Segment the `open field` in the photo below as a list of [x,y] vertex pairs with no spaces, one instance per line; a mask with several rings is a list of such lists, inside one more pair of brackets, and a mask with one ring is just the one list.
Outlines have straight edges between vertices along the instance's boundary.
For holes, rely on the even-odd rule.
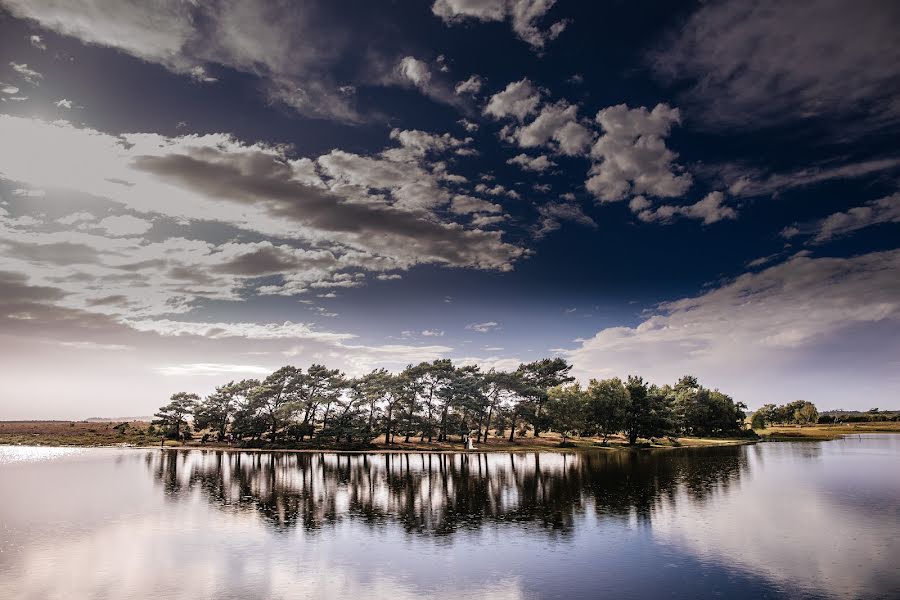
[[[0,444],[11,445],[77,446],[107,446],[128,445],[142,447],[159,447],[161,440],[160,435],[147,435],[147,422],[100,423],[77,421],[0,421]],[[617,436],[610,438],[608,445],[602,446],[600,438],[569,438],[572,446],[560,448],[560,435],[548,431],[537,438],[531,436],[518,438],[511,444],[506,437],[491,437],[488,441],[475,444],[477,451],[547,451],[597,449],[617,449],[627,447],[624,438]],[[457,436],[448,442],[421,442],[415,437],[408,443],[403,442],[403,437],[397,436],[393,445],[385,445],[383,435],[366,449],[372,451],[461,451],[465,448]],[[654,448],[667,448],[730,445],[752,443],[753,439],[697,438],[684,437],[677,440],[665,438],[645,442],[641,447]],[[244,449],[239,446],[224,443],[208,442],[202,445],[198,435],[196,440],[184,443],[166,439],[165,446],[175,448],[227,448]],[[343,450],[339,447],[321,446],[313,442],[301,443],[290,443],[271,448],[264,447],[259,449],[274,449],[302,451]]]
[[801,427],[797,426],[773,426],[756,432],[763,438],[774,441],[781,440],[831,440],[847,435],[853,435],[865,433],[872,433],[887,432],[900,433],[900,422],[873,422],[871,423],[848,423],[832,425],[821,424]]

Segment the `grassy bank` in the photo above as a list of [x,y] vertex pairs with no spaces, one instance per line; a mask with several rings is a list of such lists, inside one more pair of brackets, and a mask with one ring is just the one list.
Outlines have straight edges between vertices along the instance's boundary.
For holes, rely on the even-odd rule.
[[[160,447],[160,436],[146,434],[148,424],[143,422],[105,423],[59,421],[18,421],[14,422],[0,422],[0,445],[81,446],[94,447],[126,445],[140,447]],[[620,436],[613,436],[604,447],[599,438],[570,438],[568,447],[560,448],[560,435],[551,432],[542,434],[539,438],[528,436],[509,442],[507,437],[492,437],[485,442],[475,444],[477,450],[482,452],[545,451],[600,449],[611,450],[628,448],[625,439]],[[383,437],[377,439],[368,447],[353,448],[318,445],[314,442],[281,444],[271,447],[263,445],[262,450],[320,451],[324,450],[391,451],[405,452],[461,451],[465,448],[457,436],[449,442],[421,442],[415,437],[408,444],[399,436],[393,445],[385,445]],[[753,443],[751,439],[707,438],[682,437],[676,440],[667,439],[641,440],[641,447],[653,449],[731,445]],[[201,443],[198,439],[189,442],[165,441],[166,447],[181,448],[207,448],[244,449],[239,446],[213,442]]]
[[801,427],[795,426],[773,426],[756,432],[764,439],[773,441],[810,440],[830,440],[849,435],[886,432],[891,433],[900,433],[900,422],[874,422],[870,423],[822,424]]

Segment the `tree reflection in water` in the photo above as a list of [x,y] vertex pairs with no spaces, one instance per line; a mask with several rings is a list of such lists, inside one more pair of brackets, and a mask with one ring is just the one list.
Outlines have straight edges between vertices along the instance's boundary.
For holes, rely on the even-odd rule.
[[581,453],[401,454],[259,453],[217,451],[166,451],[147,454],[146,463],[166,495],[179,502],[198,491],[212,506],[228,511],[255,512],[275,530],[289,530],[299,526],[311,532],[349,518],[375,527],[397,524],[409,533],[438,536],[452,535],[455,531],[505,523],[535,523],[542,529],[564,535],[572,531],[577,515],[589,509],[613,518],[633,518],[639,523],[649,523],[655,506],[663,499],[673,502],[681,489],[700,502],[713,490],[728,488],[749,468],[745,446],[653,452],[602,451]]

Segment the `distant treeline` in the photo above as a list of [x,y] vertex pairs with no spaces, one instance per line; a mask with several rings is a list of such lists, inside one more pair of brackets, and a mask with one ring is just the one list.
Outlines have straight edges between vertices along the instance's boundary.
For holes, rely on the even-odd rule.
[[790,424],[807,425],[817,423],[819,418],[818,410],[812,402],[798,400],[783,405],[765,404],[752,415],[751,422],[752,429],[762,429],[771,425],[786,425]]
[[566,438],[572,435],[597,435],[605,440],[621,431],[631,445],[653,437],[754,435],[744,427],[746,406],[721,392],[702,387],[695,377],[685,376],[674,385],[654,386],[640,378],[592,380],[585,389],[573,382],[570,365],[563,359],[546,359],[520,365],[515,371],[482,370],[475,366],[455,366],[447,359],[411,365],[396,375],[380,368],[358,378],[348,378],[342,373],[317,364],[304,369],[286,365],[263,380],[250,379],[224,384],[204,399],[193,393],[175,393],[168,404],[160,408],[153,425],[170,438],[189,438],[202,431],[204,440],[214,438],[247,446],[312,444],[367,446],[382,435],[387,445],[397,441],[444,442],[458,435],[460,441],[471,435],[478,443],[487,440],[490,432],[510,440],[553,430]]
[[819,414],[818,422],[821,424],[842,423],[879,422],[883,422],[900,421],[900,411],[896,410],[880,410],[876,407],[864,412],[860,411],[850,411],[838,410],[826,411]]

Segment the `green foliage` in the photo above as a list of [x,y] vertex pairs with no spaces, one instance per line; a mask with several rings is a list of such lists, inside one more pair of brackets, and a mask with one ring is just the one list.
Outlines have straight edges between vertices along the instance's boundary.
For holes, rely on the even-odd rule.
[[151,424],[162,426],[166,436],[172,439],[182,439],[182,429],[186,427],[186,417],[192,413],[196,404],[200,399],[198,395],[190,393],[181,392],[171,395],[169,404],[161,407],[155,415],[156,419]]
[[[509,440],[550,430],[560,433],[565,444],[573,435],[598,434],[606,443],[613,434],[624,432],[631,446],[641,439],[680,435],[741,435],[745,407],[720,391],[703,388],[694,377],[684,377],[673,386],[656,387],[639,378],[591,380],[587,388],[572,383],[571,366],[559,357],[522,364],[514,371],[482,370],[474,365],[457,367],[445,359],[411,365],[396,375],[380,369],[350,380],[340,372],[315,364],[305,370],[292,366],[282,367],[263,380],[227,382],[201,401],[195,394],[173,394],[170,403],[160,409],[155,422],[172,439],[190,439],[192,432],[186,417],[192,415],[194,428],[203,440],[234,441],[246,446],[264,447],[276,444],[299,448],[305,444],[363,448],[382,434],[387,444],[396,444],[399,434],[404,442],[460,441],[471,434],[481,443],[488,442],[492,428],[498,436],[509,435]],[[815,407],[802,403],[789,405],[795,419],[815,423]],[[767,413],[758,411],[754,422],[763,422]]]
[[819,414],[815,405],[809,401],[798,400],[784,405],[766,404],[756,411],[751,418],[751,428],[756,429],[762,429],[771,425],[797,424],[801,425],[814,424],[819,421]]
[[577,384],[566,386],[556,386],[548,389],[547,420],[553,425],[553,429],[559,432],[563,437],[562,443],[565,444],[570,434],[584,430],[586,422],[587,406],[587,393]]
[[624,428],[628,401],[628,392],[621,380],[616,378],[598,381],[593,379],[589,382],[587,390],[586,425],[588,429],[601,435],[605,444],[611,436]]
[[679,430],[685,435],[704,436],[731,435],[739,434],[743,429],[743,424],[746,417],[746,406],[741,403],[735,403],[732,398],[716,390],[710,390],[701,386],[695,377],[685,376],[668,392]]
[[633,446],[637,443],[638,438],[647,438],[667,435],[674,427],[674,421],[669,398],[658,387],[646,384],[641,377],[629,376],[626,384],[627,400],[625,411],[624,430],[629,444]]

